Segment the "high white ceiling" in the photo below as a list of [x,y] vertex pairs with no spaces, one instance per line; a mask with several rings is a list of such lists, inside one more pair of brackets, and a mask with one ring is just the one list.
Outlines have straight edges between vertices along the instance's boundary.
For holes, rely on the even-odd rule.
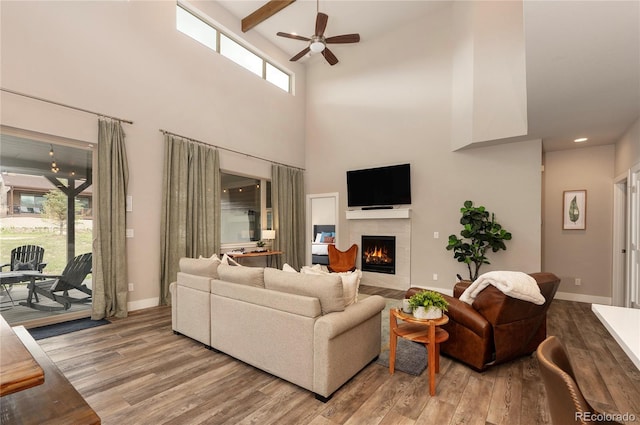
[[[526,52],[529,137],[542,139],[545,151],[559,150],[614,143],[640,115],[640,2],[636,0],[616,1],[539,1],[527,0],[524,5]],[[390,30],[446,5],[447,1],[353,0],[324,0],[319,3],[320,11],[330,15],[325,35],[330,36],[357,32],[364,39]],[[296,33],[307,37],[313,34],[317,7],[315,0],[299,0],[252,29],[292,56],[307,46],[304,42],[275,36],[278,31]],[[223,0],[217,2],[240,20],[264,4],[267,0]],[[357,48],[357,45],[331,47],[340,60],[348,60],[348,55],[343,55],[344,49]],[[304,58],[299,61],[310,66],[329,66],[323,61],[315,61]],[[572,141],[579,137],[589,137],[588,142],[579,145]]]

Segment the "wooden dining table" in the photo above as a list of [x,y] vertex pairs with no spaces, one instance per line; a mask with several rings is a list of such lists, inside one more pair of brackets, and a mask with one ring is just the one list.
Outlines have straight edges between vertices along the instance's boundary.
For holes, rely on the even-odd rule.
[[0,318],[0,396],[3,396],[30,388],[44,383],[44,372],[42,368],[11,327],[1,315]]

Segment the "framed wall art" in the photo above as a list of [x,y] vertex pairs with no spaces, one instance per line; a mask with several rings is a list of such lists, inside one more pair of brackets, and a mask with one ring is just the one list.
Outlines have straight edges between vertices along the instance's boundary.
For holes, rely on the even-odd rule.
[[586,190],[571,190],[563,192],[563,230],[586,230]]

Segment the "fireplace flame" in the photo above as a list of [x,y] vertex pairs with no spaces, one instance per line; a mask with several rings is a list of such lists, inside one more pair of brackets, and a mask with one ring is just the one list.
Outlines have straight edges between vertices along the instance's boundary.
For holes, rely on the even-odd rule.
[[393,262],[393,260],[388,254],[386,248],[375,245],[368,248],[363,254],[364,259],[367,264],[389,264]]

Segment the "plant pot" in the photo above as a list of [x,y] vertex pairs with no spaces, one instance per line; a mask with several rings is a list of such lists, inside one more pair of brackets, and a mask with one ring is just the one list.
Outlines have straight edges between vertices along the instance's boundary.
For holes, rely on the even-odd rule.
[[403,302],[402,309],[404,313],[411,314],[412,312],[412,308],[409,304],[409,300],[407,299],[403,299]]
[[422,307],[418,307],[413,309],[413,315],[418,319],[438,319],[442,317],[442,310],[438,308],[434,307],[427,307],[429,308]]

